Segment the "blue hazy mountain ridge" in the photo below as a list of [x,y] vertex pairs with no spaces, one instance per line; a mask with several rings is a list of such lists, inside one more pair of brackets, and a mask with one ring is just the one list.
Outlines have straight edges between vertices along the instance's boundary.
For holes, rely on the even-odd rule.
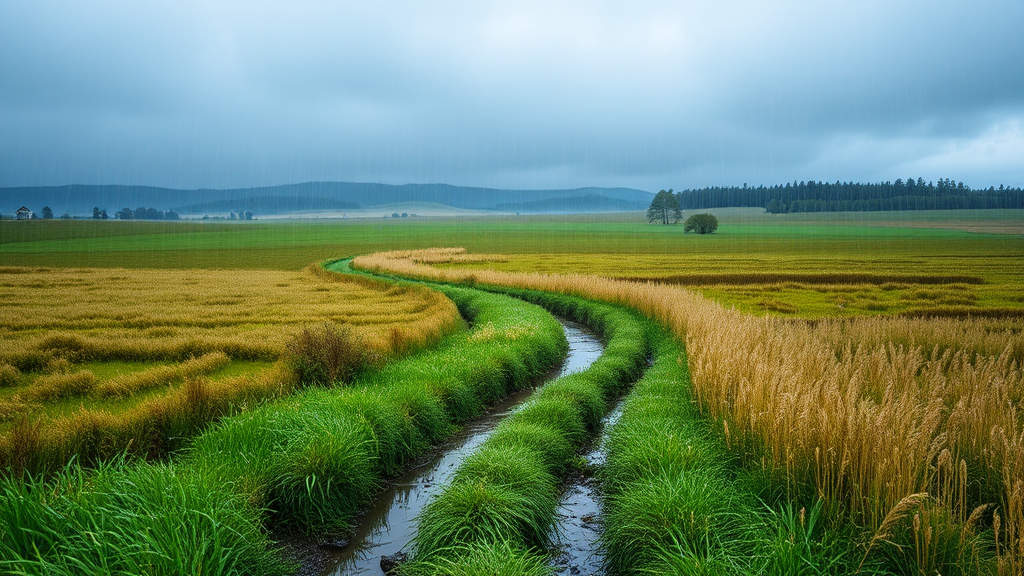
[[195,214],[242,209],[264,214],[294,211],[343,210],[413,202],[441,204],[455,208],[512,212],[591,212],[647,209],[653,196],[651,192],[627,188],[608,188],[588,187],[573,189],[527,190],[456,186],[445,184],[411,184],[397,185],[372,183],[325,182],[309,182],[264,187],[225,189],[181,189],[128,185],[80,185],[0,188],[0,212],[12,212],[22,205],[38,210],[47,205],[57,214],[89,215],[96,206],[111,213],[122,208],[152,207],[161,210],[173,209],[183,214]]

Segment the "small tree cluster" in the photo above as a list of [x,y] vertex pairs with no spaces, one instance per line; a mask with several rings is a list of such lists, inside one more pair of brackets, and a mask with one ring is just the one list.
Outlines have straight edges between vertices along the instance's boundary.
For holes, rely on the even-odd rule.
[[647,211],[647,217],[650,222],[660,221],[664,225],[671,223],[678,223],[682,216],[681,208],[678,199],[671,189],[667,191],[662,190],[656,195]]
[[695,232],[699,234],[707,234],[715,232],[718,226],[718,221],[716,217],[709,213],[702,213],[690,216],[684,223],[684,233]]
[[[140,207],[134,210],[126,207],[114,214],[115,218],[122,220],[178,220],[180,217],[178,213],[172,210],[165,211],[160,211],[154,208],[150,208]],[[96,211],[94,208],[94,218],[96,218]]]
[[361,369],[371,362],[372,358],[369,350],[358,336],[347,326],[324,322],[317,326],[307,327],[293,337],[287,346],[289,362],[301,383],[305,385],[330,386],[338,382],[348,382]]

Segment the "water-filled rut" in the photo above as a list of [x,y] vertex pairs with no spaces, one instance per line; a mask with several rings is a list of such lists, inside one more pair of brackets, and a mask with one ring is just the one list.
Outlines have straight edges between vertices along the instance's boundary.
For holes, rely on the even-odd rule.
[[[530,397],[532,390],[527,389],[507,397],[484,415],[472,421],[453,439],[437,447],[433,453],[403,475],[395,479],[373,502],[365,514],[359,518],[355,533],[349,541],[330,553],[329,568],[322,573],[326,576],[365,575],[383,575],[379,560],[403,550],[412,538],[416,528],[415,519],[425,505],[441,491],[464,460],[486,440],[501,421]],[[549,377],[547,381],[587,369],[605,350],[599,338],[581,325],[561,319],[569,345],[569,350],[560,370]]]
[[580,472],[569,479],[559,503],[557,524],[551,529],[551,540],[554,544],[551,557],[551,565],[556,574],[570,574],[574,576],[589,576],[603,573],[604,555],[598,544],[601,527],[600,490],[592,471],[603,466],[607,457],[607,442],[610,429],[615,425],[622,413],[622,400],[602,419],[601,433],[584,457],[590,470]]

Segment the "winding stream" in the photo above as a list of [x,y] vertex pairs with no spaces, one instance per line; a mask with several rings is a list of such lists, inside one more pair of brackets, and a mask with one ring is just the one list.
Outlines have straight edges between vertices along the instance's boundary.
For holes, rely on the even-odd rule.
[[[551,533],[551,541],[555,543],[550,560],[556,574],[569,574],[573,576],[597,575],[603,573],[603,556],[598,540],[601,528],[601,513],[599,499],[600,492],[595,478],[589,473],[580,473],[569,480],[560,501],[557,513],[558,520]],[[606,446],[609,432],[622,414],[622,400],[602,419],[600,436],[584,457],[590,468],[601,467],[607,458]]]
[[[469,423],[457,437],[438,447],[432,456],[393,481],[388,488],[375,499],[370,508],[358,521],[358,527],[350,541],[330,553],[329,568],[322,572],[323,576],[383,575],[380,565],[380,559],[403,550],[415,534],[415,519],[422,509],[447,483],[463,461],[477,449],[491,434],[499,422],[511,413],[529,397],[534,390],[526,389],[510,396],[496,405],[488,413]],[[560,371],[551,375],[548,380],[584,370],[600,356],[604,348],[598,337],[579,324],[559,319],[563,325],[569,345],[569,351]]]

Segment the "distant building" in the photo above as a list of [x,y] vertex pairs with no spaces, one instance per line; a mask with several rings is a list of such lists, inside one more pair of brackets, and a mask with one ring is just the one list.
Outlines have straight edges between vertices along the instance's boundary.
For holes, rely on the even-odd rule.
[[23,206],[16,211],[16,216],[17,220],[28,220],[32,218],[33,214],[31,210],[24,206]]

